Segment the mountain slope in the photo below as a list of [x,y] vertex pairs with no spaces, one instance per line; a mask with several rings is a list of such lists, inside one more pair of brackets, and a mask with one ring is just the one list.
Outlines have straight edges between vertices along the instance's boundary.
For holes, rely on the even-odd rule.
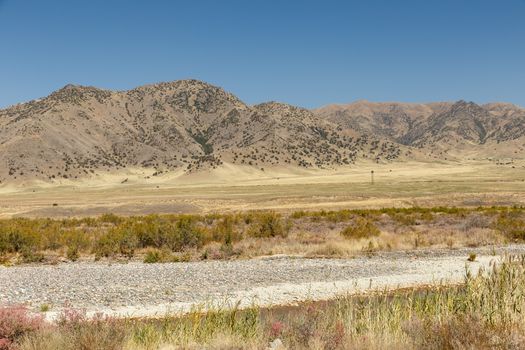
[[417,149],[429,157],[446,159],[451,157],[457,159],[474,156],[479,157],[511,157],[522,156],[525,149],[525,110],[514,105],[498,103],[481,106],[471,102],[459,101],[455,103],[410,104],[394,103],[372,103],[361,101],[348,105],[334,105],[321,108],[314,112],[321,117],[337,124],[342,128],[346,128],[372,134],[396,143]]
[[267,103],[251,107],[222,89],[194,79],[145,86],[127,91],[116,92],[89,87],[69,85],[42,99],[0,110],[0,182],[24,179],[38,179],[48,181],[59,179],[76,179],[96,173],[109,172],[126,168],[146,168],[155,170],[155,175],[174,170],[189,172],[220,166],[224,162],[249,165],[260,168],[279,165],[326,168],[349,164],[363,158],[385,161],[399,158],[404,148],[391,141],[381,140],[355,130],[343,129],[307,110],[278,103]]

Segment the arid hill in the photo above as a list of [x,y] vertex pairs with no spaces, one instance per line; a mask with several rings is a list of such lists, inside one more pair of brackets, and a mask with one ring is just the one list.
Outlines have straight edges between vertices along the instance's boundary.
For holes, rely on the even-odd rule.
[[353,164],[360,160],[379,162],[414,160],[443,160],[523,158],[525,151],[525,110],[514,105],[501,103],[478,105],[466,101],[422,104],[357,102],[349,105],[331,105],[313,111],[276,102],[248,106],[236,97],[220,88],[194,79],[138,87],[128,91],[111,91],[82,86],[68,85],[44,98],[17,105],[0,111],[0,183],[36,179],[46,181],[87,177],[93,174],[130,169],[149,169],[154,176],[173,171],[192,173],[219,167],[225,163],[250,166],[260,171],[277,166],[330,169]]
[[47,181],[59,179],[76,179],[100,172],[117,171],[126,168],[146,168],[155,170],[154,176],[177,169],[189,173],[220,166],[224,163],[244,164],[263,170],[267,167],[276,166],[331,168],[351,164],[360,159],[369,159],[380,162],[409,158],[412,152],[409,147],[399,144],[395,138],[389,139],[343,125],[319,116],[308,110],[274,102],[249,107],[233,95],[219,88],[194,79],[139,87],[133,90],[117,92],[82,86],[68,85],[45,98],[14,106],[0,111],[0,182],[4,183],[15,180],[37,179]]
[[379,138],[420,150],[426,157],[459,160],[470,157],[475,158],[523,158],[525,154],[525,109],[511,104],[497,103],[482,105],[464,101],[422,104],[392,103],[370,103],[363,100],[349,105],[331,105],[313,111],[319,116],[338,125],[343,129],[351,129],[361,133],[373,135]]

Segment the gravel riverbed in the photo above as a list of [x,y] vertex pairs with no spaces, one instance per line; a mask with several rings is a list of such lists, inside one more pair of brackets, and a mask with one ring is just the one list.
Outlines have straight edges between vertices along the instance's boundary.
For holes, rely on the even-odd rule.
[[[351,259],[312,259],[285,257],[229,261],[212,261],[159,264],[146,264],[138,262],[120,263],[67,263],[51,266],[28,266],[0,267],[0,304],[25,304],[37,311],[44,303],[53,307],[47,317],[52,318],[64,307],[84,308],[90,313],[101,312],[118,316],[152,316],[187,310],[196,305],[214,305],[239,302],[243,306],[254,304],[265,306],[294,303],[305,300],[322,300],[348,293],[363,292],[372,289],[387,289],[433,283],[451,283],[462,281],[467,267],[475,273],[481,267],[488,268],[490,264],[501,259],[502,254],[525,254],[525,245],[513,245],[504,247],[445,250],[428,250],[382,253],[370,257],[362,256]],[[476,262],[466,262],[469,253],[477,253]]]

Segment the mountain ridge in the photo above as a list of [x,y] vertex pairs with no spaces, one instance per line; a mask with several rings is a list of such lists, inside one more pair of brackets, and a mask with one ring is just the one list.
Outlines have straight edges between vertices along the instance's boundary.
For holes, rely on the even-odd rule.
[[346,105],[331,105],[313,110],[273,101],[249,105],[222,88],[198,80],[190,79],[139,86],[131,90],[115,91],[86,86],[69,84],[46,97],[0,110],[0,181],[4,183],[24,179],[35,179],[52,182],[61,179],[77,179],[99,173],[131,168],[153,169],[155,175],[173,171],[196,172],[217,167],[227,163],[250,166],[261,170],[275,166],[333,169],[354,164],[358,160],[385,162],[410,160],[459,159],[468,153],[470,157],[475,147],[482,149],[498,145],[485,156],[510,156],[509,147],[523,152],[525,131],[525,110],[512,104],[496,103],[481,105],[463,101],[420,104],[358,102]]

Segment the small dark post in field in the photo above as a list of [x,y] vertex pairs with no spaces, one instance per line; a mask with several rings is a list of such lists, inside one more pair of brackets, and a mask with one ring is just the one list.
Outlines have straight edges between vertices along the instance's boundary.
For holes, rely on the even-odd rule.
[[371,170],[371,183],[373,186],[374,182],[374,170]]

